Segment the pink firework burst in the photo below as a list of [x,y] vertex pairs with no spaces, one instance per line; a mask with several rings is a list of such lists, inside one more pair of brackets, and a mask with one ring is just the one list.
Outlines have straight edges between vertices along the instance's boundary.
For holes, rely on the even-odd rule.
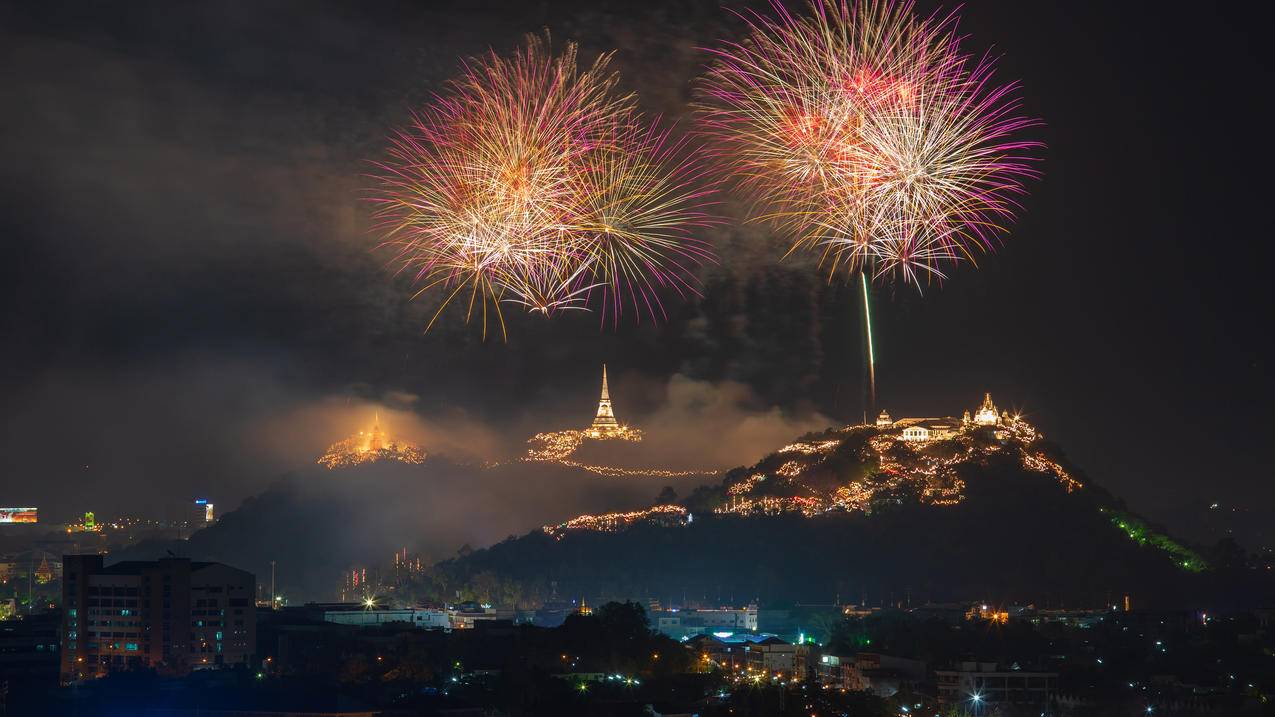
[[555,57],[547,38],[529,38],[526,46],[507,58],[494,53],[465,63],[465,72],[391,139],[389,158],[377,164],[376,213],[385,246],[395,250],[395,263],[419,282],[419,293],[438,289],[444,297],[430,324],[458,298],[465,302],[467,319],[480,311],[485,334],[490,310],[504,332],[502,305],[512,304],[546,316],[595,305],[615,323],[625,308],[655,318],[665,316],[659,297],[667,290],[680,295],[695,292],[697,266],[714,258],[710,246],[693,231],[714,221],[705,211],[710,186],[691,153],[640,117],[633,96],[616,93],[616,75],[608,70],[609,54],[581,71],[573,43]]
[[811,1],[808,15],[793,15],[775,0],[772,17],[747,13],[748,37],[712,50],[715,61],[700,84],[697,110],[703,131],[711,140],[721,164],[755,200],[758,218],[772,221],[790,241],[790,251],[816,250],[832,276],[840,267],[880,279],[895,278],[916,285],[945,278],[950,266],[996,248],[1016,213],[1026,180],[1036,177],[1035,156],[1044,145],[1018,136],[1039,122],[1020,114],[1015,84],[996,84],[990,57],[975,59],[961,50],[954,14],[916,18],[911,0]]

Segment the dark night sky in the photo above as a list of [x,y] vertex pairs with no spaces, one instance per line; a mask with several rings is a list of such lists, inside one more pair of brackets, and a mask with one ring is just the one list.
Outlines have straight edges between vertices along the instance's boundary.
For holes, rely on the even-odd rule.
[[[761,226],[732,223],[713,234],[722,262],[704,273],[704,300],[675,304],[669,323],[599,331],[596,317],[516,318],[508,344],[481,340],[457,321],[424,335],[429,301],[408,303],[408,286],[387,279],[369,235],[362,174],[385,147],[384,136],[456,69],[459,56],[514,47],[523,33],[549,28],[556,39],[578,39],[587,58],[613,48],[624,88],[639,92],[643,108],[687,128],[691,81],[706,61],[699,48],[739,32],[739,22],[710,2],[315,3],[36,2],[0,5],[0,230],[5,249],[0,278],[4,413],[0,428],[0,504],[37,504],[56,517],[83,510],[125,511],[133,495],[151,510],[201,493],[232,505],[345,431],[326,409],[371,403],[408,409],[456,443],[481,426],[506,437],[588,419],[600,361],[610,362],[621,417],[695,421],[697,409],[778,422],[778,430],[859,415],[859,335],[852,293],[823,284],[801,260],[779,263],[780,249]],[[969,50],[1001,52],[1001,77],[1022,79],[1026,110],[1046,120],[1044,173],[1004,249],[938,290],[879,290],[876,312],[880,404],[896,415],[958,414],[990,390],[1003,404],[1022,409],[1095,479],[1155,518],[1216,500],[1270,511],[1275,488],[1268,456],[1272,430],[1270,239],[1269,55],[1257,43],[1270,23],[1269,7],[1197,4],[1184,13],[1160,3],[1056,3],[979,0],[963,10]],[[670,379],[679,373],[727,407],[670,395]],[[670,414],[666,401],[691,403]]]

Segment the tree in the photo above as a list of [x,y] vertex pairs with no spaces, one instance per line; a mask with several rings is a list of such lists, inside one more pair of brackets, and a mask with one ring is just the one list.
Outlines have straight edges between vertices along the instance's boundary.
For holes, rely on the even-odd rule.
[[367,656],[362,654],[354,654],[349,656],[342,662],[338,675],[338,681],[344,684],[363,684],[369,679],[371,672],[371,663]]
[[675,490],[672,486],[665,486],[659,493],[656,498],[655,503],[658,505],[663,505],[675,503],[677,500],[678,496]]

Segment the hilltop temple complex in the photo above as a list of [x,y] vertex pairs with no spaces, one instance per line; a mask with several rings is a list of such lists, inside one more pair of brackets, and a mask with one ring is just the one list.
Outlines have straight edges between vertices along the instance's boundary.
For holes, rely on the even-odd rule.
[[412,464],[420,464],[425,460],[427,453],[416,446],[399,442],[391,438],[381,429],[378,412],[374,418],[374,423],[370,430],[362,431],[342,441],[332,444],[317,462],[329,469],[333,469],[382,460],[392,460]]
[[944,440],[956,437],[960,433],[980,428],[995,428],[997,437],[1002,438],[1002,433],[1027,426],[1019,416],[1010,416],[1007,411],[998,411],[988,391],[973,414],[967,409],[959,420],[953,417],[941,418],[910,418],[892,419],[886,411],[882,411],[875,421],[875,426],[880,429],[902,428],[901,437],[907,441],[919,442]]

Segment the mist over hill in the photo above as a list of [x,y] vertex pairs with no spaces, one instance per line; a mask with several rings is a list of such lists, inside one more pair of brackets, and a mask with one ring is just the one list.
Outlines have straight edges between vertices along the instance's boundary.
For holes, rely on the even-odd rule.
[[276,562],[277,590],[291,599],[306,600],[332,599],[344,570],[385,561],[403,547],[427,561],[446,559],[464,545],[479,547],[585,512],[647,505],[668,481],[649,478],[605,478],[563,465],[519,462],[493,467],[458,463],[432,456],[419,465],[384,460],[330,470],[316,466],[286,476],[187,540],[145,543],[113,555],[111,559],[152,559],[170,552],[195,559],[220,561],[254,572],[260,584],[268,584],[271,560]]

